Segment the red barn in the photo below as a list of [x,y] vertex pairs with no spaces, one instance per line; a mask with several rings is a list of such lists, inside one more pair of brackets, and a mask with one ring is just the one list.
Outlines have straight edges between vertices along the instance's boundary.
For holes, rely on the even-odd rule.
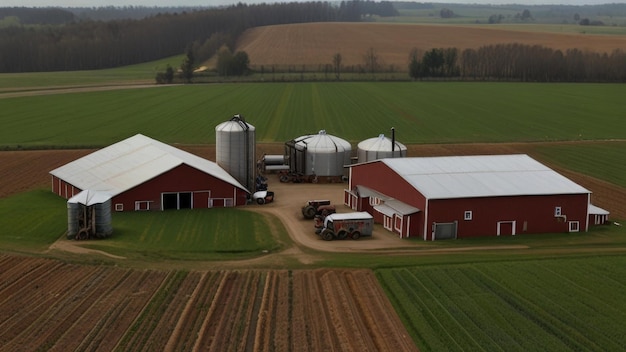
[[570,232],[587,231],[589,224],[601,223],[607,220],[608,212],[590,204],[591,192],[526,155],[492,155],[486,156],[421,157],[417,158],[390,158],[352,165],[350,169],[349,188],[345,191],[344,203],[356,211],[368,211],[387,229],[404,237],[419,237],[425,240],[487,236],[513,235],[527,233]]
[[51,171],[53,192],[65,198],[70,198],[84,190],[105,192],[112,196],[112,207],[116,211],[182,209],[191,208],[229,207],[247,204],[249,191],[226,171],[213,162],[142,135],[139,134],[90,154]]

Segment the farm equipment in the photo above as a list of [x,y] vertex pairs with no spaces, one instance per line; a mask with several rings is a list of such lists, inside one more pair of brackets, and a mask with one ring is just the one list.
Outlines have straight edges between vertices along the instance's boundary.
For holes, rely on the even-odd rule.
[[317,183],[317,177],[314,175],[305,175],[301,173],[297,173],[285,171],[281,171],[279,177],[279,181],[283,183]]
[[374,221],[372,215],[366,212],[351,212],[353,213],[331,214],[324,219],[324,224],[321,230],[318,234],[323,240],[330,241],[334,239],[343,239],[350,238],[356,240],[363,236],[372,236],[373,227]]
[[256,176],[255,185],[257,191],[267,191],[268,187],[267,182],[267,178],[261,175]]
[[273,202],[274,198],[274,192],[264,190],[266,191],[259,191],[254,193],[252,197],[255,202],[260,205]]
[[321,215],[325,216],[332,213],[335,213],[335,206],[331,204],[331,200],[309,200],[301,209],[304,218],[309,219],[313,219],[317,215]]

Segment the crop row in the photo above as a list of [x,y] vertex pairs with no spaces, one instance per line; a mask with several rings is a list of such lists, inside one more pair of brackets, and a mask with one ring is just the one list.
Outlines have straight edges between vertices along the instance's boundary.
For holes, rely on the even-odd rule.
[[0,351],[38,350],[61,351],[105,350],[110,351],[187,351],[191,350],[218,351],[340,350],[347,351],[380,350],[415,351],[415,347],[372,272],[367,270],[235,271],[177,271],[136,270],[104,266],[76,265],[48,259],[0,255]]
[[570,259],[459,265],[442,267],[390,269],[379,270],[377,274],[392,301],[421,350],[499,350],[623,350],[626,346],[626,337],[621,328],[621,322],[626,320],[625,284],[617,278],[626,276],[626,257],[617,256],[594,259]]
[[459,82],[436,84],[426,82],[380,83],[292,83],[227,85],[207,85],[116,90],[75,94],[64,94],[0,99],[1,147],[104,146],[128,137],[129,133],[139,132],[168,143],[211,144],[215,142],[215,126],[239,112],[256,128],[257,140],[265,142],[283,142],[304,134],[313,133],[323,129],[350,141],[359,141],[396,128],[403,143],[483,142],[626,139],[623,124],[624,107],[621,103],[626,89],[623,85],[482,83]]

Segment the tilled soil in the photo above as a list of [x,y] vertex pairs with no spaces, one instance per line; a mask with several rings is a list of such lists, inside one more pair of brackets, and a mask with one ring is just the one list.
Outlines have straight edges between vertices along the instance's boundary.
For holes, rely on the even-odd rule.
[[0,255],[0,351],[32,351],[36,350],[65,351],[89,350],[98,351],[322,351],[418,351],[373,274],[370,270],[297,270],[255,271],[251,270],[194,272],[141,270],[68,264],[48,259]]

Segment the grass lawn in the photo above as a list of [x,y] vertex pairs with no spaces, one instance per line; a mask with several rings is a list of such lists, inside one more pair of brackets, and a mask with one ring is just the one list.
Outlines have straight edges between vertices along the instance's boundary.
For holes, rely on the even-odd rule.
[[[254,212],[231,208],[216,208],[174,211],[114,213],[112,220],[114,233],[110,239],[86,241],[85,246],[133,259],[158,260],[163,259],[186,260],[229,260],[249,258],[262,255],[264,251],[275,251],[285,247],[289,240],[285,229],[280,222],[269,223],[270,218]],[[2,249],[23,252],[42,252],[58,239],[62,241],[73,241],[65,238],[67,227],[67,214],[66,201],[47,190],[37,190],[0,199],[0,245]]]

